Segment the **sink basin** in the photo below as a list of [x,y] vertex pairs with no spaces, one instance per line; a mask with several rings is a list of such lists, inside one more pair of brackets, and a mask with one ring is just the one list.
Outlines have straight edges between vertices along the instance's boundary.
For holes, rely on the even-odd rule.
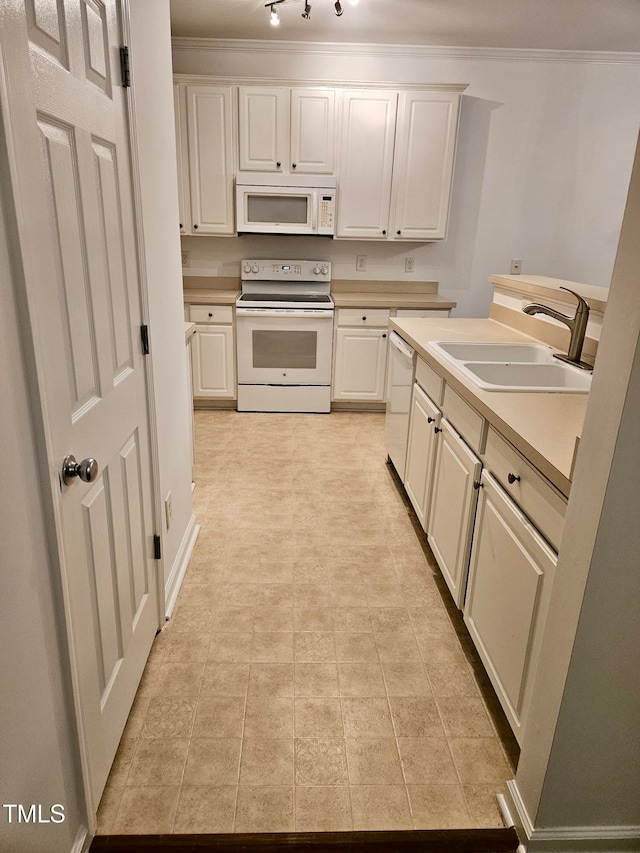
[[456,361],[471,362],[552,363],[552,349],[544,344],[528,343],[457,342],[433,342],[429,345],[444,355]]
[[482,389],[496,391],[589,393],[591,384],[591,373],[556,360],[550,347],[541,343],[464,342],[438,341],[427,343],[428,348],[452,363]]
[[513,363],[463,362],[460,366],[482,389],[501,391],[552,392],[588,393],[591,385],[591,373],[560,363]]

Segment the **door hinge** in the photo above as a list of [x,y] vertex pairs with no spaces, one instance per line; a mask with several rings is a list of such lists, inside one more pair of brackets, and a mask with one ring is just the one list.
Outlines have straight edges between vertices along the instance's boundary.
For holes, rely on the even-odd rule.
[[149,335],[148,326],[143,324],[140,328],[141,332],[142,349],[142,353],[146,355],[150,354]]
[[153,539],[154,557],[155,560],[161,560],[161,540],[159,535],[154,535]]
[[130,76],[129,53],[128,46],[120,46],[120,53],[121,77],[121,83],[122,87],[130,87]]

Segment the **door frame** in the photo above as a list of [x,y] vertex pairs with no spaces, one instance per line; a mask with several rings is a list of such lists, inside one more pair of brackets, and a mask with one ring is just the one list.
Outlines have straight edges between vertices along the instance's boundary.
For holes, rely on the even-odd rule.
[[[35,107],[32,91],[21,91],[21,109],[14,109],[16,102],[10,80],[17,73],[31,79],[31,72],[22,29],[24,17],[14,26],[15,18],[11,17],[4,36],[0,38],[0,116],[5,140],[0,152],[6,179],[0,188],[6,201],[8,239],[12,250],[12,278],[19,310],[23,322],[20,336],[29,379],[33,434],[38,451],[34,466],[42,497],[42,514],[48,542],[50,572],[60,591],[68,659],[62,662],[68,669],[74,715],[72,726],[75,730],[89,836],[96,833],[98,803],[93,801],[89,779],[88,737],[83,719],[76,651],[73,635],[68,573],[65,557],[60,502],[60,461],[52,450],[51,424],[48,416],[43,368],[47,353],[38,330],[42,320],[31,282],[46,277],[46,264],[33,249],[40,222],[35,222],[24,212],[23,199],[28,192],[40,197],[46,189],[41,169],[33,170],[27,188],[18,180],[17,147],[29,146],[36,157],[32,124]],[[142,210],[138,161],[135,140],[136,125],[133,98],[128,96],[127,101],[127,137],[131,182],[141,317],[143,323],[149,323],[149,294],[141,220]],[[161,505],[156,410],[153,381],[152,354],[145,357],[145,396],[149,436],[150,461],[151,517],[153,530],[161,533]],[[157,560],[156,607],[159,629],[164,621],[164,574],[162,560]],[[120,29],[121,45],[129,38],[129,0],[115,0]]]

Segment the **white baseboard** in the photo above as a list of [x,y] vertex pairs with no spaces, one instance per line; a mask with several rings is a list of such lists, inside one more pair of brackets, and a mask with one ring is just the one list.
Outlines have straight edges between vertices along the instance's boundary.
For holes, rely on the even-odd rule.
[[165,587],[165,614],[166,618],[170,617],[173,611],[180,589],[186,571],[200,530],[200,525],[196,525],[196,515],[192,514],[184,534],[182,541]]
[[[522,799],[515,780],[507,782],[507,792],[504,798],[504,805],[503,817],[511,819],[521,842],[518,853],[587,853],[638,853],[640,849],[640,826],[584,826],[535,828]],[[500,802],[501,812],[503,806]]]

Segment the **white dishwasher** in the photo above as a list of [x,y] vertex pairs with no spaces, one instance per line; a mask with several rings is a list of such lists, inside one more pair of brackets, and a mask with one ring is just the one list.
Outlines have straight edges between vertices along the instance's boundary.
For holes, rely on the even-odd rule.
[[415,365],[415,351],[393,330],[389,340],[389,355],[386,396],[385,439],[387,454],[403,483],[405,479],[405,466],[412,390]]

